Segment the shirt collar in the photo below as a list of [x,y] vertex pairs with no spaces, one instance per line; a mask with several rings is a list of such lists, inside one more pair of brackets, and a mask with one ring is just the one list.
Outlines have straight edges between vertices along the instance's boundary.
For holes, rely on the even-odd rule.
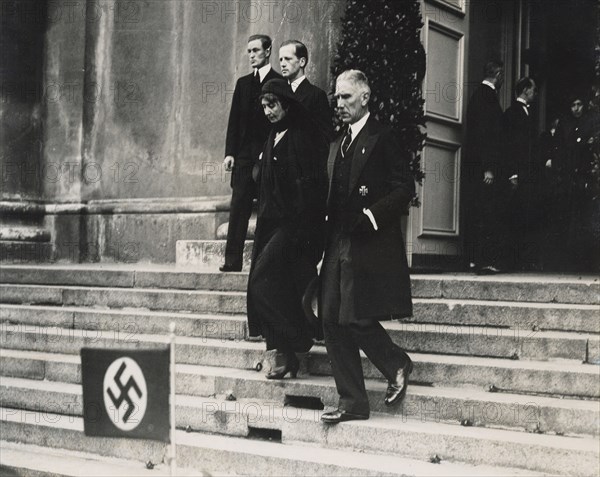
[[[266,65],[258,69],[258,73],[260,76],[260,81],[261,83],[265,80],[264,79],[271,69],[271,65],[270,64],[266,64]],[[256,74],[256,70],[257,71],[255,68],[254,74]]]
[[483,80],[482,83],[483,84],[488,86],[494,90],[496,90],[496,88],[494,84],[487,80]]
[[290,85],[292,89],[294,93],[297,89],[302,82],[303,81],[306,79],[306,76],[304,75],[291,82]]
[[370,115],[370,112],[367,112],[362,118],[353,124],[349,126],[350,131],[352,136],[352,140],[354,140],[358,135],[364,127]]
[[519,97],[515,100],[520,103],[524,110],[524,111],[528,117],[529,115],[529,105],[524,99]]
[[515,99],[517,100],[516,101],[522,104],[527,107],[529,107],[529,106],[526,100],[520,97],[519,97]]

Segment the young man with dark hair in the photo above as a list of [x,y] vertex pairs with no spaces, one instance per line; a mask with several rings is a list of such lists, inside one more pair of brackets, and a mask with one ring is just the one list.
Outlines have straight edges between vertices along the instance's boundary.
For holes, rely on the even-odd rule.
[[467,110],[466,132],[467,136],[467,152],[462,175],[467,218],[465,222],[466,230],[465,245],[471,268],[477,273],[488,275],[499,273],[505,265],[507,232],[506,223],[506,203],[510,182],[504,172],[505,168],[502,159],[503,112],[498,99],[498,91],[504,82],[504,67],[501,61],[489,61],[484,68],[484,79],[477,87],[470,99]]
[[332,114],[328,99],[326,93],[321,89],[309,82],[305,75],[305,69],[309,61],[308,50],[306,46],[302,42],[295,40],[289,40],[282,43],[279,53],[280,66],[283,77],[288,81],[293,92],[296,98],[309,112],[326,141],[329,142],[333,137]]
[[256,190],[252,175],[252,170],[270,130],[270,125],[263,113],[258,99],[261,91],[261,85],[274,78],[282,77],[271,68],[270,61],[272,42],[271,38],[265,35],[252,35],[248,41],[247,52],[253,72],[238,79],[233,96],[227,131],[224,169],[232,172],[231,182],[232,194],[224,264],[219,269],[224,272],[241,271],[243,262],[243,249]]
[[512,190],[508,204],[510,231],[511,256],[508,265],[517,270],[538,270],[541,265],[539,252],[540,242],[538,235],[543,217],[544,205],[542,201],[543,187],[542,181],[543,167],[534,148],[538,136],[530,107],[536,97],[537,89],[535,81],[527,76],[517,81],[515,88],[515,99],[510,107],[504,112],[504,153],[507,166],[506,174],[509,178]]

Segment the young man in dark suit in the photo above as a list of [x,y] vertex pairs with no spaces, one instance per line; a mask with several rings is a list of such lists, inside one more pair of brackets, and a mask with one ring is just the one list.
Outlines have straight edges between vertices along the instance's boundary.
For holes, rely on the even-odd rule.
[[280,67],[283,77],[288,81],[297,101],[307,109],[327,142],[333,140],[332,113],[326,93],[322,90],[309,82],[305,75],[305,69],[308,63],[308,51],[306,46],[302,42],[295,40],[289,40],[282,43],[279,52]]
[[412,362],[408,355],[394,343],[379,321],[412,316],[411,288],[401,222],[415,193],[415,185],[410,169],[410,157],[398,143],[392,130],[381,125],[369,112],[370,88],[366,76],[359,70],[349,70],[338,76],[335,94],[340,118],[348,126],[341,138],[331,144],[328,162],[329,178],[328,216],[325,253],[321,273],[320,315],[323,319],[325,341],[339,397],[338,410],[322,414],[322,421],[329,424],[369,417],[370,409],[359,352],[360,348],[387,379],[388,386],[384,401],[387,406],[401,402],[406,393]]
[[540,266],[540,241],[538,235],[543,217],[544,205],[542,201],[543,187],[543,166],[539,162],[535,146],[537,139],[537,132],[530,107],[536,97],[537,89],[535,81],[527,76],[517,81],[515,88],[516,99],[504,114],[504,143],[507,171],[512,189],[508,205],[510,232],[511,255],[509,265],[518,270],[537,270]]
[[241,271],[243,259],[243,250],[256,189],[252,174],[252,170],[270,130],[270,125],[263,112],[258,99],[261,92],[261,85],[274,78],[282,77],[271,68],[270,61],[272,42],[271,38],[265,35],[254,35],[249,38],[247,51],[253,72],[238,79],[234,92],[227,129],[225,158],[223,164],[226,171],[233,171],[231,179],[232,194],[224,265],[219,268],[222,272]]
[[498,98],[498,91],[503,84],[504,76],[503,62],[491,61],[485,65],[483,81],[475,90],[468,104],[466,129],[467,139],[467,151],[462,178],[464,187],[465,211],[467,216],[465,224],[467,230],[465,244],[470,267],[477,273],[489,275],[499,273],[505,262],[507,234],[506,204],[510,185],[502,159],[502,139],[503,113]]

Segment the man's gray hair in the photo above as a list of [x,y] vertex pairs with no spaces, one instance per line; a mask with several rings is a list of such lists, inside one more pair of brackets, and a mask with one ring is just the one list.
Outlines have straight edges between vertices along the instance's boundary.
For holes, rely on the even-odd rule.
[[362,71],[354,69],[343,71],[337,78],[336,83],[338,83],[341,81],[348,81],[352,83],[356,86],[362,91],[370,94],[371,92],[368,79],[366,75]]

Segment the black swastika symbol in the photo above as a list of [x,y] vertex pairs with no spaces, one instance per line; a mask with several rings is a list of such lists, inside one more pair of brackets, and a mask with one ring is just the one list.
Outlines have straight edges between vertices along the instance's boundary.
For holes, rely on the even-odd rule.
[[128,405],[127,410],[123,416],[123,422],[127,423],[135,408],[134,404],[129,396],[129,390],[133,388],[140,399],[142,397],[142,393],[136,381],[131,376],[125,385],[122,384],[121,377],[126,368],[126,364],[122,363],[114,378],[115,383],[120,390],[120,394],[117,399],[110,388],[106,390],[117,410],[125,400]]

